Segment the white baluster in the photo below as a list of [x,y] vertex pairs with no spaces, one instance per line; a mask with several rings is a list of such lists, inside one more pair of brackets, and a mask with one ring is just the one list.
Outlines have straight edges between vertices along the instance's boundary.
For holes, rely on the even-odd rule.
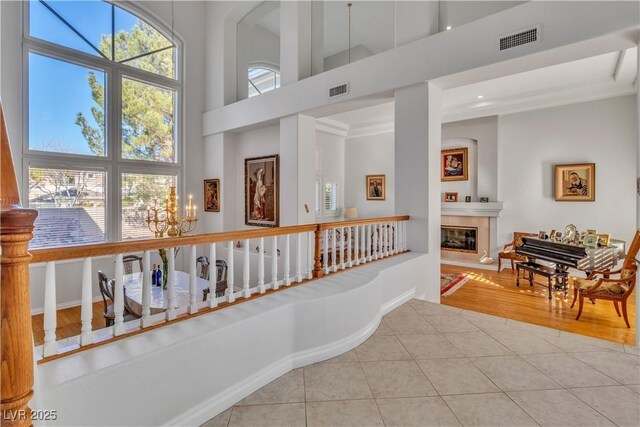
[[284,259],[284,282],[285,286],[289,286],[291,284],[290,271],[290,234],[285,235]]
[[345,260],[345,228],[341,226],[340,231],[340,269],[345,269],[346,265]]
[[122,335],[125,331],[123,319],[124,307],[123,267],[123,255],[121,254],[116,255],[115,274],[115,285],[113,290],[114,296],[114,318],[113,335],[116,336]]
[[353,266],[352,255],[352,229],[351,227],[347,227],[347,237],[346,235],[347,241],[347,267],[351,268]]
[[362,253],[361,262],[366,264],[367,260],[367,253],[366,255],[367,247],[367,226],[365,223],[361,228],[361,255]]
[[323,233],[323,258],[325,274],[329,274],[329,254],[328,250],[329,244],[329,230],[324,230]]
[[271,286],[274,290],[279,288],[278,280],[277,275],[278,262],[277,249],[277,241],[278,237],[273,235],[272,242],[272,247],[271,278]]
[[335,273],[338,269],[337,258],[337,229],[333,229],[332,232],[333,237],[332,240],[333,249],[332,252],[332,269]]
[[175,269],[175,248],[171,247],[172,248],[167,249],[168,269],[167,274],[167,290],[166,297],[167,295],[166,319],[167,321],[172,320],[176,318],[175,308],[176,302],[176,295],[175,282],[176,278]]
[[82,281],[81,304],[81,328],[80,345],[83,346],[91,344],[94,342],[94,337],[92,331],[93,300],[92,302],[92,273],[91,258],[89,257],[83,259]]
[[234,242],[229,240],[228,245],[228,255],[227,260],[228,264],[227,277],[227,288],[226,292],[227,302],[231,303],[235,301],[235,297],[233,289],[234,281]]
[[196,250],[197,250],[195,245],[192,245],[190,255],[190,270],[189,279],[190,277],[189,285],[190,305],[189,303],[188,312],[189,314],[193,314],[198,312],[197,296],[197,266],[196,261],[197,255]]
[[371,239],[371,224],[366,224],[365,227],[365,261],[368,262],[372,261]]
[[402,237],[402,231],[404,227],[404,222],[402,221],[400,221],[398,225],[399,226],[398,231],[398,248],[399,252],[402,252],[403,250]]
[[360,228],[359,224],[354,227],[354,240],[355,246],[354,250],[355,260],[355,265],[359,265],[360,263],[360,255],[359,251],[360,249],[360,234],[359,232]]
[[295,278],[298,283],[302,281],[301,266],[301,245],[302,247],[301,234],[297,232],[296,237],[296,263]]
[[264,239],[262,236],[259,240],[259,245],[258,268],[258,290],[260,294],[266,293],[266,289],[264,283]]
[[379,256],[379,235],[378,224],[374,224],[372,225],[373,229],[372,239],[373,259],[377,260]]
[[394,254],[398,254],[399,252],[398,244],[399,242],[399,232],[400,222],[396,220],[393,234],[394,238]]
[[313,279],[314,257],[314,245],[313,247],[314,239],[314,232],[307,232],[307,279]]
[[58,346],[56,339],[57,315],[56,290],[55,262],[47,262],[45,269],[45,285],[44,308],[44,339],[43,356],[45,357],[52,356],[57,354]]
[[385,222],[383,225],[384,227],[384,243],[385,257],[389,256],[390,236],[390,223]]
[[386,223],[382,223],[380,226],[381,234],[381,252],[380,257],[383,258],[386,256],[386,234],[387,232]]
[[208,297],[209,307],[212,308],[217,307],[218,303],[216,295],[217,281],[217,273],[216,260],[217,256],[216,251],[216,243],[210,243],[210,253],[209,260],[210,258],[209,275],[209,292]]
[[243,290],[242,294],[244,298],[248,298],[251,296],[250,283],[250,242],[249,238],[244,240],[243,255],[243,273],[242,278]]
[[408,248],[407,241],[407,230],[409,222],[405,221],[403,227],[403,247],[405,252]]
[[150,308],[151,298],[151,270],[150,251],[144,251],[143,256],[143,269],[141,273],[142,275],[142,316],[140,320],[140,325],[143,329],[152,325]]

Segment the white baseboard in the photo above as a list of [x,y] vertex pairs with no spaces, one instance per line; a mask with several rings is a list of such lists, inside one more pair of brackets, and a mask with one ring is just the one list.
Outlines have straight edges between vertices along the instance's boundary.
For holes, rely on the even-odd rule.
[[[75,300],[68,302],[57,304],[57,310],[59,310],[74,307],[81,306],[81,300]],[[31,308],[31,316],[45,313],[44,312],[44,307]],[[92,300],[93,303],[97,302],[102,301],[102,296],[95,296]]]
[[[441,264],[458,266],[467,267],[486,270],[497,271],[497,263],[491,264],[485,264],[466,262],[457,261],[441,259]],[[501,266],[503,270],[507,268],[506,264],[505,266]]]
[[199,405],[169,421],[166,425],[198,426],[232,406],[240,400],[294,369],[333,358],[354,348],[366,341],[377,329],[384,315],[413,298],[415,291],[415,287],[381,306],[379,315],[361,330],[341,340],[309,350],[293,354],[276,362],[242,382],[216,395]]

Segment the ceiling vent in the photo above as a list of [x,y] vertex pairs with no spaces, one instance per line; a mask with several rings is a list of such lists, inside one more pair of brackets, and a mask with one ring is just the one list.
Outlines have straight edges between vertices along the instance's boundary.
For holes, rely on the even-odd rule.
[[499,50],[501,51],[527,44],[539,41],[539,28],[537,27],[536,27],[504,36],[499,39]]
[[329,89],[329,98],[337,97],[340,96],[348,94],[349,90],[349,86],[348,83],[346,83],[333,87]]

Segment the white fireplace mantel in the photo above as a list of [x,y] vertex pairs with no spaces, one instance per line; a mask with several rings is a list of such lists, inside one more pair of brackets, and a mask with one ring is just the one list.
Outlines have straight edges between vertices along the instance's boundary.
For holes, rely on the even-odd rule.
[[441,209],[441,214],[449,216],[466,216],[489,217],[495,218],[500,216],[503,206],[503,202],[490,202],[486,203],[476,202],[442,202]]

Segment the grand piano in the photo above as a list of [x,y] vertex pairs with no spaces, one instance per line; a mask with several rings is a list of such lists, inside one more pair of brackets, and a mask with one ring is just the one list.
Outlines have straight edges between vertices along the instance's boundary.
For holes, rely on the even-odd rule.
[[555,264],[557,270],[565,271],[569,268],[573,268],[584,271],[587,275],[593,270],[605,271],[614,267],[619,259],[624,255],[624,242],[614,240],[612,246],[593,248],[541,239],[533,237],[523,237],[521,246],[516,247],[516,253],[526,256],[531,260],[539,259],[550,262]]

